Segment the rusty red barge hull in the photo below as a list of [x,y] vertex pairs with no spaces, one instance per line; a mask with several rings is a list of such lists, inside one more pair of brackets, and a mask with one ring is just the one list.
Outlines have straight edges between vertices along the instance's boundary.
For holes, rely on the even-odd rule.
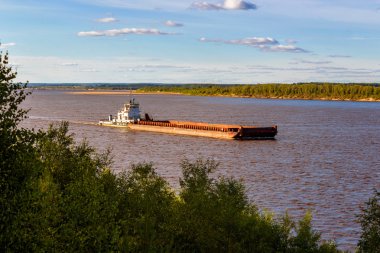
[[274,139],[277,133],[277,126],[266,127],[250,126],[219,124],[212,124],[197,122],[178,121],[170,120],[165,121],[145,120],[141,120],[135,123],[128,123],[126,126],[133,130],[138,130],[156,132],[187,135],[226,139]]

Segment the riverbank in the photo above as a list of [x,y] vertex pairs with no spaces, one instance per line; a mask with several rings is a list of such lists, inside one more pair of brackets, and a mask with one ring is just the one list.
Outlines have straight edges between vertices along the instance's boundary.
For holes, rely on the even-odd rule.
[[81,95],[137,95],[148,94],[152,94],[156,95],[156,94],[175,95],[184,95],[180,93],[170,92],[143,92],[132,90],[86,90],[84,91],[69,91],[65,92],[66,94]]
[[248,96],[234,95],[230,95],[212,94],[214,95],[206,94],[198,94],[196,95],[178,92],[154,91],[118,90],[106,90],[100,89],[102,90],[93,89],[95,90],[81,90],[69,91],[65,92],[66,94],[81,95],[124,95],[122,96],[129,95],[175,95],[198,96],[222,97],[248,98],[263,99],[270,99],[293,100],[309,100],[332,101],[343,101],[366,102],[380,102],[380,99],[369,98],[365,99],[344,99],[323,97],[321,98],[312,98],[294,97],[274,96],[268,97],[262,96]]
[[378,84],[352,84],[330,83],[297,83],[295,84],[266,84],[244,85],[171,85],[167,85],[143,87],[137,90],[144,92],[171,92],[199,96],[222,96],[243,97],[258,98],[304,100],[330,100],[353,101],[380,101],[380,88]]

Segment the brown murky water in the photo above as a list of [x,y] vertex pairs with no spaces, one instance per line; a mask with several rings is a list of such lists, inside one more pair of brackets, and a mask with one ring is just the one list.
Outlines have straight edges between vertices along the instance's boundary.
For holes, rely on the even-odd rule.
[[380,103],[327,101],[269,100],[238,98],[179,96],[167,95],[135,95],[143,110],[152,114],[155,119],[172,119],[221,123],[270,125],[277,124],[280,132],[275,141],[238,141],[131,131],[83,124],[89,122],[94,123],[116,112],[129,97],[118,95],[79,95],[67,94],[62,91],[35,91],[28,99],[24,105],[31,108],[30,117],[24,124],[29,127],[46,128],[49,122],[65,120],[71,122],[71,129],[78,140],[85,138],[100,151],[109,147],[113,149],[115,171],[126,169],[130,164],[145,161],[154,163],[158,173],[168,180],[174,187],[178,187],[178,179],[181,175],[180,165],[181,159],[212,158],[221,163],[217,174],[241,178],[246,186],[248,197],[262,209],[268,209],[282,215],[287,210],[292,216],[299,218],[308,210],[313,211],[314,227],[323,234],[323,238],[336,240],[340,248],[354,251],[361,230],[356,217],[364,203],[373,193],[374,188],[380,189]]

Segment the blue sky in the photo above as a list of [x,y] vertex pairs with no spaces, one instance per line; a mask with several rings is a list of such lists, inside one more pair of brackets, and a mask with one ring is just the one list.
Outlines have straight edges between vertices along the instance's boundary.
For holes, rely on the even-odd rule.
[[253,1],[231,0],[88,0],[0,0],[0,49],[10,53],[11,62],[17,70],[19,81],[59,83],[66,82],[84,83],[93,82],[118,82],[208,83],[246,83],[332,81],[341,82],[380,82],[380,0],[259,0]]

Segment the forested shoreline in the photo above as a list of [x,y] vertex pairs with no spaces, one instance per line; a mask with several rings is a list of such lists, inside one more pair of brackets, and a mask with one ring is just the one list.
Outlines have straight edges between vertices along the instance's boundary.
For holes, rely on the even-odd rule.
[[307,83],[285,84],[244,84],[240,85],[196,84],[174,84],[138,83],[134,84],[130,83],[118,84],[119,83],[98,84],[94,83],[80,84],[45,84],[41,83],[31,85],[31,89],[39,89],[43,90],[48,89],[56,90],[97,91],[124,91],[129,90],[138,93],[156,93],[179,94],[199,96],[220,96],[243,97],[260,98],[283,99],[327,100],[371,101],[380,101],[380,84],[337,83]]
[[244,85],[200,85],[196,84],[192,85],[157,85],[147,86],[137,89],[137,92],[147,92],[174,93],[190,95],[205,96],[232,96],[258,98],[294,99],[335,100],[349,100],[380,101],[380,86],[373,84],[364,85],[356,84],[319,83],[300,83],[298,84],[266,84]]
[[[235,179],[223,177],[215,178],[211,176],[218,166],[214,160],[183,161],[180,166],[182,173],[180,188],[175,190],[170,187],[166,180],[157,174],[152,164],[144,163],[133,165],[124,173],[118,174],[112,173],[112,161],[110,152],[99,153],[86,142],[76,143],[67,122],[50,126],[48,130],[36,130],[22,128],[19,123],[27,117],[27,111],[19,107],[28,94],[27,84],[15,82],[16,74],[8,62],[8,55],[0,54],[0,232],[0,252],[259,252],[288,252],[292,253],[305,252],[340,252],[334,242],[321,241],[321,234],[313,229],[311,213],[307,212],[302,220],[296,221],[286,214],[277,215],[262,211],[256,206],[248,201],[243,183]],[[380,226],[380,194],[376,191],[374,196],[368,201],[359,218],[362,228],[362,234],[358,246],[358,252],[379,252]]]

